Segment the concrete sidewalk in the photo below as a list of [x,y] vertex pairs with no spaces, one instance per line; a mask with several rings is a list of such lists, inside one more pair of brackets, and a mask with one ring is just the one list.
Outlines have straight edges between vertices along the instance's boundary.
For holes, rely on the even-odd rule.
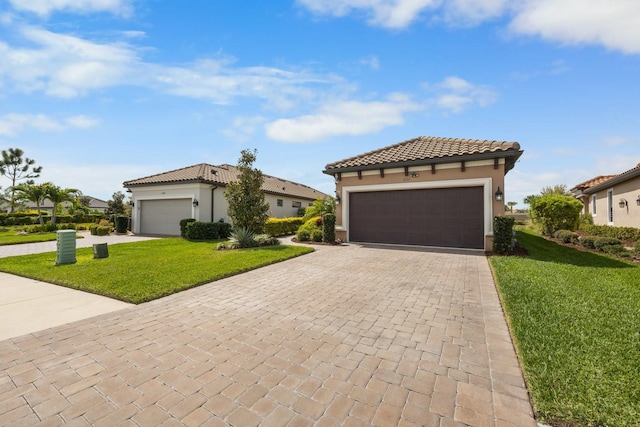
[[0,340],[11,338],[118,310],[132,306],[132,304],[93,294],[0,272],[0,336]]
[[[113,299],[48,283],[0,272],[0,340],[11,338],[103,314],[129,307],[133,305]],[[57,241],[0,246],[0,257],[15,256],[55,251]],[[76,248],[89,247],[96,243],[118,244],[152,239],[152,237],[125,235],[93,236],[88,232],[79,232],[84,238],[76,240]],[[56,256],[52,253],[52,263]]]

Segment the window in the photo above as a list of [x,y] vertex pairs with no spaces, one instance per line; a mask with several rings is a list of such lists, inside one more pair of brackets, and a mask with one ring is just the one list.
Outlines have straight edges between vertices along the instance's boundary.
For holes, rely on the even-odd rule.
[[308,204],[309,208],[311,206],[313,206],[313,204],[314,203],[310,202]]
[[609,225],[613,225],[614,218],[613,213],[613,190],[608,190],[607,193],[607,203],[608,219],[608,223]]
[[277,199],[277,205],[278,207],[282,207],[283,205],[283,199]]
[[597,203],[597,197],[596,195],[592,195],[591,202],[592,203],[591,210],[592,215],[595,216],[597,215],[597,207],[596,201]]
[[293,201],[292,203],[292,207],[295,208],[300,208],[301,206],[301,202],[299,201]]

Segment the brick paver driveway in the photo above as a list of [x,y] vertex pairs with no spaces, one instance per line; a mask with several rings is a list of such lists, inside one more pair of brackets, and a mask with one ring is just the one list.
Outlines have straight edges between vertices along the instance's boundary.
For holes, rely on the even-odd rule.
[[353,246],[322,247],[317,252],[142,305],[14,339],[0,342],[0,425],[121,425],[281,425],[361,425],[486,426],[517,425],[535,426],[528,397],[485,256],[469,254],[412,251]]

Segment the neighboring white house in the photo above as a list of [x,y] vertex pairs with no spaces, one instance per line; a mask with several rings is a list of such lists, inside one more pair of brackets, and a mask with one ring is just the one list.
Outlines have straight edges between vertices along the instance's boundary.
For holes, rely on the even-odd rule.
[[[124,182],[123,186],[131,193],[132,213],[132,229],[134,233],[154,235],[180,235],[179,221],[190,217],[203,222],[229,221],[227,200],[224,196],[224,189],[227,184],[237,180],[239,171],[236,167],[228,164],[216,165],[203,163]],[[266,201],[270,207],[269,216],[274,217],[288,217],[296,215],[299,208],[310,206],[317,199],[327,197],[324,193],[304,185],[264,174],[264,183],[262,188]]]

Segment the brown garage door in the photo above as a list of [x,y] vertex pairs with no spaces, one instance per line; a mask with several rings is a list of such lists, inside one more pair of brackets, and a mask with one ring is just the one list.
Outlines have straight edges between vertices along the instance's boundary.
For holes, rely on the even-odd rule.
[[449,188],[349,193],[349,241],[366,242],[480,249],[484,249],[483,202],[483,187],[465,187],[461,188]]

